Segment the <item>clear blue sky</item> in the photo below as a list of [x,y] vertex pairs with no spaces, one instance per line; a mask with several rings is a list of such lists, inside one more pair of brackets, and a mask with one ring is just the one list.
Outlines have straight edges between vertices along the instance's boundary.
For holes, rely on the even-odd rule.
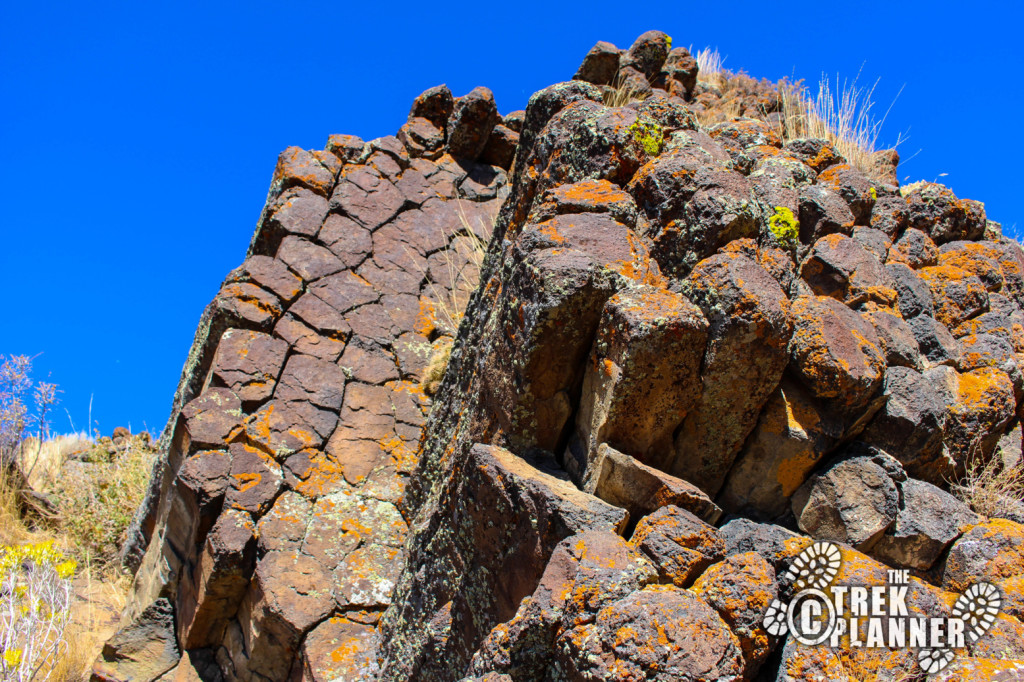
[[104,434],[119,425],[161,430],[199,315],[228,271],[240,264],[262,205],[277,153],[290,144],[320,149],[331,132],[371,138],[397,132],[416,94],[443,81],[459,96],[480,84],[492,88],[502,113],[523,108],[531,92],[570,78],[586,51],[599,39],[626,47],[644,30],[657,28],[672,35],[676,45],[717,46],[730,67],[773,79],[792,74],[815,82],[822,72],[853,76],[863,65],[862,84],[881,78],[875,97],[881,110],[906,86],[887,119],[884,141],[909,131],[904,157],[921,150],[900,172],[912,180],[942,178],[958,195],[985,201],[990,218],[1023,229],[1016,123],[1022,108],[1021,9],[1008,3],[961,2],[753,3],[562,3],[208,2],[7,2],[0,14],[0,178],[7,198],[0,216],[0,278],[5,304],[0,320],[0,353],[38,354],[35,376],[59,383],[64,391],[57,428],[84,427],[91,395],[94,419]]

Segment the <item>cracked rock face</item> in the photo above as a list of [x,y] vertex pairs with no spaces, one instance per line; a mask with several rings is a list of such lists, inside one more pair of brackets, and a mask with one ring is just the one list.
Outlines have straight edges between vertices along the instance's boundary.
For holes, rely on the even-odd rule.
[[[919,672],[913,652],[798,647],[766,633],[762,615],[772,599],[786,597],[788,567],[817,539],[840,545],[840,584],[882,585],[890,568],[914,568],[907,602],[915,616],[948,616],[958,593],[977,580],[992,581],[1006,594],[1006,606],[990,633],[967,647],[953,669],[973,675],[1023,665],[1021,505],[1009,500],[999,519],[980,516],[951,494],[949,483],[980,462],[1021,460],[1024,251],[987,219],[982,205],[929,182],[898,190],[895,152],[879,152],[873,169],[856,168],[826,140],[780,138],[783,102],[771,84],[741,75],[701,79],[696,59],[660,31],[649,31],[625,51],[602,41],[587,54],[574,79],[534,93],[525,110],[501,116],[490,90],[480,87],[459,98],[440,85],[418,96],[398,134],[369,141],[332,134],[324,150],[288,149],[279,157],[264,210],[244,262],[230,273],[200,322],[161,443],[163,453],[123,555],[136,576],[120,632],[106,644],[92,674],[95,680],[181,679],[430,682],[478,681],[848,679]],[[614,108],[604,98],[624,83],[642,96]]]

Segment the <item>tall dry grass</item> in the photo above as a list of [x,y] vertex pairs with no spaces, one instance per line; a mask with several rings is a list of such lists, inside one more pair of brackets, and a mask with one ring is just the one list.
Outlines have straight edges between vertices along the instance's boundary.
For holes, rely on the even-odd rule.
[[603,97],[603,102],[606,106],[613,107],[621,107],[633,102],[642,101],[646,99],[650,96],[650,91],[641,87],[636,86],[633,80],[624,79],[617,74],[611,87],[604,92]]
[[[717,49],[714,49],[709,46],[698,51],[695,55],[698,65],[698,81],[719,89],[727,79],[729,74],[724,68],[723,64],[725,60],[721,55]],[[691,45],[690,51],[693,55],[693,49]]]
[[436,313],[436,327],[438,334],[428,352],[427,364],[420,381],[425,393],[432,396],[439,386],[447,365],[453,343],[470,297],[478,284],[497,215],[477,216],[474,221],[468,217],[462,202],[458,200],[456,207],[459,224],[450,231],[444,232],[447,247],[438,252],[439,272],[432,273],[429,265],[423,272],[430,298],[433,302]]
[[[833,83],[823,74],[818,84],[817,94],[812,95],[810,89],[801,82],[780,81],[778,89],[782,105],[782,118],[779,132],[785,143],[798,138],[820,138],[829,140],[836,149],[851,165],[873,177],[878,173],[875,154],[880,149],[879,140],[883,125],[896,99],[880,117],[875,116],[874,94],[879,81],[868,87],[858,85],[858,79],[840,81],[838,75]],[[891,148],[897,148],[904,140],[901,133]]]

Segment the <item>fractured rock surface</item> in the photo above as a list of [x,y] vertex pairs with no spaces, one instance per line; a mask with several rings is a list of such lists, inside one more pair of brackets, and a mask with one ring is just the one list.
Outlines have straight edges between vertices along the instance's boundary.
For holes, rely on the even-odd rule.
[[[1010,467],[1021,459],[1020,419],[1024,414],[1024,251],[987,218],[983,206],[930,182],[899,189],[895,151],[878,152],[874,168],[857,168],[824,139],[782,139],[783,102],[773,85],[740,74],[701,79],[696,58],[660,31],[649,31],[625,51],[602,41],[587,54],[574,79],[535,92],[525,110],[501,116],[487,87],[457,98],[443,85],[419,95],[397,135],[370,141],[332,134],[324,150],[282,152],[250,250],[202,316],[161,443],[163,453],[123,553],[136,578],[121,626],[93,668],[94,679],[479,681],[849,679],[920,672],[913,652],[804,646],[767,634],[762,617],[772,599],[788,597],[788,568],[816,540],[838,543],[842,559],[839,584],[884,585],[890,568],[913,568],[908,600],[913,615],[948,616],[959,592],[982,579],[1004,591],[1006,607],[989,634],[968,646],[955,670],[1013,670],[1024,657],[1022,507],[1009,499],[1000,518],[984,518],[950,493],[950,481],[989,459]],[[606,105],[621,85],[636,95],[620,106]]]

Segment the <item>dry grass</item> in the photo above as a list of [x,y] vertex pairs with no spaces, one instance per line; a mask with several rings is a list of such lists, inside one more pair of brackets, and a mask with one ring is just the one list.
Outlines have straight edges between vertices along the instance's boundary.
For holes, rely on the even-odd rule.
[[[879,136],[888,112],[875,119],[873,98],[878,82],[867,88],[859,86],[856,79],[831,82],[824,74],[819,82],[817,96],[812,96],[808,88],[800,82],[793,83],[783,80],[778,85],[783,114],[780,133],[785,142],[799,138],[820,138],[829,140],[840,154],[853,166],[871,176],[878,175],[874,154],[879,148]],[[892,147],[897,147],[903,140],[901,135]]]
[[617,75],[613,82],[612,86],[604,92],[603,98],[603,102],[606,106],[613,107],[621,107],[633,102],[646,100],[650,95],[650,91],[635,86],[634,81],[624,79]]
[[428,289],[440,316],[439,325],[442,335],[454,337],[461,322],[468,299],[479,283],[479,278],[489,241],[493,233],[495,216],[488,221],[478,217],[475,226],[467,216],[461,201],[457,205],[457,212],[460,223],[459,227],[446,236],[448,247],[440,251],[442,272],[437,282],[429,273],[423,273],[428,279]]
[[[705,47],[696,53],[695,57],[698,64],[698,81],[706,84],[717,89],[722,87],[730,74],[723,67],[724,59],[717,49],[713,49],[710,47]],[[691,45],[690,51],[693,55],[693,49]]]
[[987,517],[998,516],[1005,511],[1008,500],[1024,502],[1024,461],[1020,460],[1008,463],[1004,462],[998,457],[992,457],[987,460],[980,457],[976,457],[967,463],[963,475],[950,486],[951,492],[967,504],[976,512]]
[[457,205],[459,225],[450,232],[444,232],[447,246],[435,254],[436,272],[428,265],[423,272],[436,316],[434,322],[437,334],[429,350],[428,362],[420,381],[425,393],[431,396],[435,394],[446,369],[452,346],[470,297],[477,287],[489,243],[493,233],[496,214],[488,217],[477,216],[475,221],[469,218],[461,201]]

